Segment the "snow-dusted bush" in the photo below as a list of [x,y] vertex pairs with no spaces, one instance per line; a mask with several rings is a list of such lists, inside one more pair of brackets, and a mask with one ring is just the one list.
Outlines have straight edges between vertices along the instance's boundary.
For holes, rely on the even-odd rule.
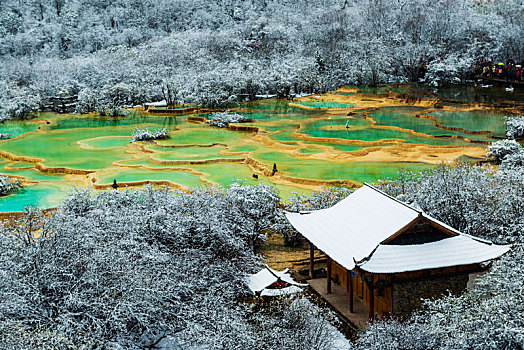
[[130,142],[143,141],[147,141],[159,139],[165,139],[169,138],[169,133],[168,133],[166,128],[164,128],[156,130],[150,130],[149,128],[145,127],[143,128],[138,128],[133,131],[132,136],[132,141]]
[[[12,226],[0,228],[0,349],[64,348],[106,349],[111,348],[152,348],[158,343],[171,343],[174,348],[243,349],[264,347],[266,338],[276,348],[290,348],[285,344],[300,344],[304,340],[327,349],[340,334],[330,324],[323,311],[302,300],[282,304],[277,315],[255,311],[238,299],[249,294],[244,277],[258,268],[261,259],[253,253],[254,239],[273,221],[277,207],[278,198],[274,188],[266,186],[246,187],[235,185],[230,188],[195,189],[190,193],[151,189],[97,192],[85,190],[74,193],[51,217],[29,208],[26,215]],[[286,337],[275,331],[277,324]],[[318,331],[322,332],[322,338],[315,337]],[[284,315],[285,325],[279,315]]]
[[520,116],[511,117],[507,117],[505,121],[506,127],[506,133],[507,137],[514,139],[515,138],[520,138],[524,137],[524,115],[518,115]]
[[335,327],[337,320],[335,314],[331,311],[313,304],[311,301],[304,297],[293,298],[289,299],[284,297],[272,300],[266,307],[266,311],[271,313],[274,317],[266,317],[263,313],[256,316],[257,321],[261,330],[266,330],[264,335],[260,340],[266,343],[260,348],[269,349],[296,349],[307,350],[311,349],[326,350],[335,350],[350,349],[350,343]]
[[453,84],[464,83],[469,76],[477,58],[466,54],[453,53],[443,59],[437,59],[431,62],[427,66],[427,71],[425,77],[425,81],[432,85],[437,86],[448,84]]
[[5,139],[10,139],[12,137],[11,134],[7,133],[1,133],[0,131],[0,140]]
[[505,139],[498,141],[494,142],[488,147],[488,151],[487,156],[492,157],[496,163],[501,163],[506,156],[519,153],[524,152],[520,144],[514,140]]
[[302,193],[292,193],[292,194],[285,204],[285,208],[290,211],[296,212],[301,211],[315,210],[329,208],[345,198],[355,190],[351,188],[342,186],[330,186],[328,187],[323,187],[318,191],[313,191],[309,195]]
[[244,186],[234,183],[227,188],[227,193],[233,200],[233,207],[238,209],[238,215],[247,223],[251,226],[251,230],[245,230],[239,234],[250,243],[254,252],[260,241],[266,239],[267,230],[271,228],[277,216],[277,209],[280,199],[274,187],[261,185],[257,186]]
[[1,80],[0,81],[0,122],[1,122],[15,118],[21,119],[22,118],[28,118],[30,114],[38,110],[41,99],[33,90],[19,87],[14,84],[8,84]]
[[501,168],[505,169],[512,168],[520,169],[524,168],[524,150],[521,151],[516,153],[506,155],[502,161],[501,164]]
[[234,113],[227,111],[225,112],[216,112],[211,115],[211,119],[207,121],[210,125],[216,127],[223,128],[227,127],[231,123],[244,123],[249,122],[252,120],[238,113]]
[[97,110],[98,102],[98,97],[96,93],[88,88],[83,88],[85,89],[80,90],[78,94],[78,98],[75,113],[86,114]]
[[21,182],[20,180],[15,179],[5,176],[0,175],[0,196],[4,196],[9,194],[19,189]]

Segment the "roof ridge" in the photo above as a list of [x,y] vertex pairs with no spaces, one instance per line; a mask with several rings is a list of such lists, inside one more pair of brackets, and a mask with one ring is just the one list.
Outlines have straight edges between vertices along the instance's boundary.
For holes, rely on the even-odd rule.
[[281,276],[277,274],[279,271],[274,270],[269,267],[269,265],[265,264],[265,269],[269,271],[273,276],[279,280],[281,280]]
[[414,207],[404,202],[403,202],[384,192],[365,182],[362,184],[385,196],[391,199],[396,202],[400,203],[401,204],[412,210],[416,211],[417,213],[422,214],[423,212],[422,210],[414,208]]
[[353,256],[353,259],[355,266],[360,267],[360,265],[368,261],[369,261],[376,251],[381,244],[382,243],[380,243],[375,246],[375,247],[368,255],[357,261]]

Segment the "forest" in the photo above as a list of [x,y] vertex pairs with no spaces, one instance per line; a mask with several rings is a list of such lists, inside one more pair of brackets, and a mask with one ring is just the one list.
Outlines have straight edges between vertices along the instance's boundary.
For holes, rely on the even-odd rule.
[[76,112],[103,111],[155,101],[194,102],[211,106],[223,105],[231,101],[253,98],[258,94],[276,94],[281,97],[302,93],[321,92],[347,84],[372,84],[423,80],[432,84],[459,83],[468,80],[476,62],[490,58],[496,61],[522,60],[524,43],[524,14],[521,0],[362,0],[332,0],[294,1],[282,0],[210,1],[198,0],[190,1],[172,0],[150,1],[120,0],[116,1],[76,0],[3,0],[0,4],[0,117],[24,116],[45,106],[52,96],[72,96],[77,100]]

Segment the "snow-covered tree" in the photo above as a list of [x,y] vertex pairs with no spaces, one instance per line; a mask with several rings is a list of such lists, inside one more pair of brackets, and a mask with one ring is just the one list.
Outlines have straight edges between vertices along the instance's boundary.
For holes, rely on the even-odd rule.
[[31,113],[35,112],[39,109],[41,100],[39,96],[29,89],[17,87],[13,84],[8,84],[0,80],[0,122],[14,118],[21,118],[21,119],[29,117]]
[[279,304],[276,314],[253,310],[250,304],[240,301],[249,294],[245,280],[247,273],[255,272],[261,261],[253,252],[253,240],[257,230],[263,231],[271,221],[278,201],[275,190],[266,186],[246,187],[235,185],[228,188],[196,189],[190,193],[148,187],[141,190],[128,190],[97,192],[90,190],[76,191],[56,212],[44,214],[32,208],[13,225],[0,227],[0,348],[17,349],[82,347],[90,349],[113,348],[153,348],[157,346],[185,348],[265,348],[269,342],[273,348],[286,348],[303,343],[316,348],[347,348],[348,344],[334,327],[328,311],[317,307],[302,298]]
[[522,15],[513,9],[521,7],[519,0],[495,1],[448,0],[356,1],[320,0],[291,2],[282,0],[270,2],[250,0],[239,3],[202,1],[140,1],[120,0],[109,3],[86,0],[60,0],[58,7],[51,1],[24,2],[7,0],[0,5],[0,76],[9,94],[15,96],[20,92],[27,99],[17,101],[16,116],[34,110],[32,100],[39,106],[40,102],[56,95],[67,86],[75,86],[76,94],[80,91],[78,111],[85,112],[96,110],[109,114],[126,106],[169,98],[213,106],[222,106],[246,97],[252,99],[258,94],[275,94],[285,98],[291,93],[320,92],[347,84],[372,84],[418,80],[426,74],[426,81],[444,83],[466,80],[473,64],[489,56],[496,60],[522,60]]
[[227,111],[225,112],[215,112],[211,115],[211,119],[208,121],[209,125],[214,126],[221,128],[225,128],[231,123],[244,123],[252,120],[240,114]]
[[505,121],[506,127],[506,136],[512,139],[524,137],[524,115],[518,115],[520,116],[511,117],[507,117]]
[[156,130],[150,130],[150,129],[146,127],[144,128],[138,128],[133,131],[132,136],[132,141],[130,142],[143,141],[149,141],[159,139],[165,139],[169,138],[169,133],[168,133],[166,128],[164,128]]
[[499,163],[505,159],[509,155],[520,153],[524,151],[519,143],[514,140],[506,139],[494,142],[488,147],[488,151],[487,156],[493,158],[495,162]]
[[22,182],[20,180],[11,178],[11,177],[0,175],[0,196],[4,196],[9,194],[17,190],[18,190],[21,185]]

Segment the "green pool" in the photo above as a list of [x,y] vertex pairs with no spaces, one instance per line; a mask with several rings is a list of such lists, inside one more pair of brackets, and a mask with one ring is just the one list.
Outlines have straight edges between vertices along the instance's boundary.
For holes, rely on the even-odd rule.
[[[0,132],[9,132],[14,138],[0,141],[0,173],[25,178],[24,187],[15,194],[0,198],[0,211],[20,211],[27,205],[35,205],[43,208],[57,206],[73,187],[106,186],[115,179],[121,183],[166,182],[185,188],[230,184],[237,181],[248,184],[274,184],[284,198],[295,192],[308,192],[319,187],[309,180],[331,181],[336,180],[349,180],[357,184],[392,176],[400,169],[425,170],[450,159],[443,156],[452,147],[454,160],[474,159],[484,152],[485,145],[468,142],[465,138],[491,142],[491,136],[482,134],[474,135],[466,131],[491,131],[496,137],[504,133],[504,115],[495,111],[469,111],[460,109],[443,111],[403,105],[359,111],[358,104],[343,103],[313,99],[293,102],[308,107],[327,107],[333,110],[299,108],[284,100],[270,99],[236,105],[231,110],[256,120],[250,125],[259,127],[259,132],[235,131],[187,121],[187,116],[154,116],[135,111],[124,117],[111,118],[94,116],[42,114],[29,121],[14,121],[0,124]],[[170,139],[154,142],[131,143],[131,134],[136,127],[165,128],[170,132]],[[359,93],[378,94],[387,92],[385,86],[377,89],[361,89]],[[272,169],[273,164],[277,164],[278,172],[275,176],[265,176],[263,171]],[[426,118],[417,118],[421,114],[430,115],[439,121]],[[346,117],[346,107],[355,112],[351,117]],[[411,156],[415,150],[421,154],[418,158]],[[448,131],[439,125],[454,128]],[[349,98],[359,94],[348,93]]]

